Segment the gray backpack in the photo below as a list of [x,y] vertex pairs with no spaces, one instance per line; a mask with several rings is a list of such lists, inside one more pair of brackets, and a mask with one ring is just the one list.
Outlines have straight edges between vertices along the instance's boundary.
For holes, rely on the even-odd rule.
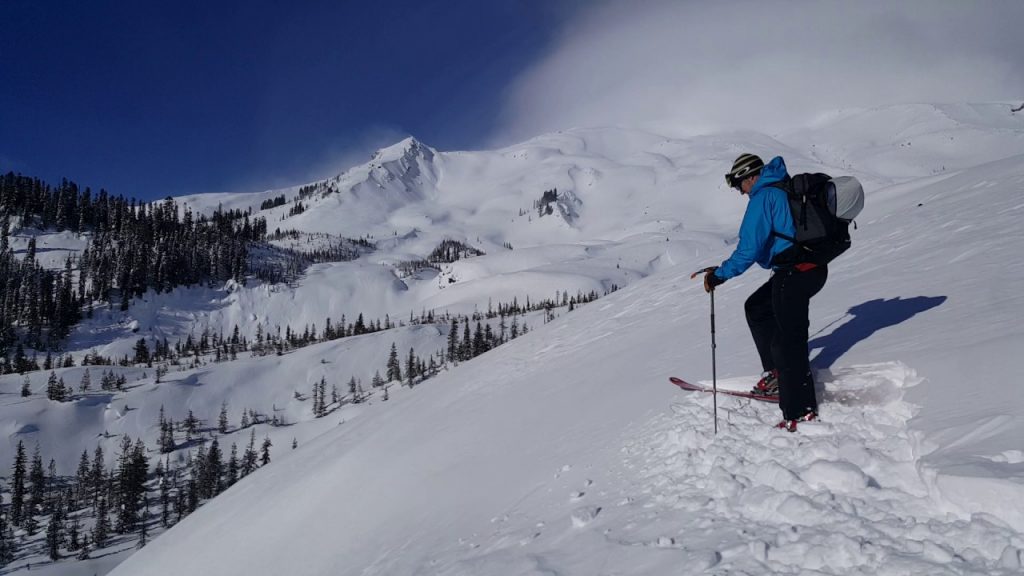
[[786,191],[796,231],[794,238],[773,230],[773,235],[790,241],[793,245],[775,256],[772,261],[773,266],[791,266],[802,263],[827,264],[851,247],[849,226],[863,208],[864,200],[863,188],[857,179],[851,176],[842,176],[834,178],[822,173],[797,175],[772,185]]

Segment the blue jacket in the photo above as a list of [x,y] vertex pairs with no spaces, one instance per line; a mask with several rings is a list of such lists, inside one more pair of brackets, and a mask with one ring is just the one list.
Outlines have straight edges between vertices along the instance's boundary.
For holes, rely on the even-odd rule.
[[771,185],[788,178],[787,170],[783,158],[777,156],[764,166],[759,178],[749,194],[749,201],[740,227],[738,244],[732,255],[722,263],[715,273],[722,281],[727,280],[743,273],[755,262],[765,269],[770,268],[772,258],[793,244],[789,241],[771,235],[773,230],[790,237],[795,237],[795,227],[789,206],[786,192]]

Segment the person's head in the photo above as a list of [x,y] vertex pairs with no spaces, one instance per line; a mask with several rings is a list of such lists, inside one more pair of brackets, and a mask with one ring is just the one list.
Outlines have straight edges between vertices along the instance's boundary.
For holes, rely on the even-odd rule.
[[732,168],[729,173],[725,175],[726,182],[732,188],[736,189],[742,194],[749,194],[760,174],[764,164],[761,158],[754,154],[744,153],[739,156],[734,162]]

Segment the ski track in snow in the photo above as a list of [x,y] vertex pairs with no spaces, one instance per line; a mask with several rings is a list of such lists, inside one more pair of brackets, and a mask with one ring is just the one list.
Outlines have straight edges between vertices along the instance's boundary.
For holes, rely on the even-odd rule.
[[427,561],[421,573],[454,574],[850,574],[883,575],[1018,574],[1024,557],[1022,533],[984,512],[964,513],[942,495],[932,471],[919,460],[929,449],[906,423],[918,410],[903,399],[903,391],[921,381],[914,371],[900,362],[891,362],[820,373],[821,422],[802,424],[796,434],[772,428],[779,418],[777,406],[746,399],[719,397],[719,434],[713,433],[711,395],[683,392],[670,412],[634,427],[622,449],[622,465],[612,464],[604,482],[561,480],[574,472],[569,464],[556,473],[546,491],[567,494],[562,509],[550,511],[555,520],[531,518],[528,505],[493,518],[494,534],[464,539],[456,549]]

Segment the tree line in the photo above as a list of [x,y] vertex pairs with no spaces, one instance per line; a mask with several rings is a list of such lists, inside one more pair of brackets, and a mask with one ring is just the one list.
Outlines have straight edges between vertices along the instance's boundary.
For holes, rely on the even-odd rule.
[[[95,304],[103,301],[126,310],[131,300],[150,289],[161,292],[198,283],[233,279],[242,282],[248,270],[249,246],[267,236],[264,218],[250,219],[248,212],[218,209],[210,216],[195,216],[189,209],[181,210],[171,197],[157,203],[143,203],[101,191],[97,194],[65,179],[55,188],[40,180],[9,172],[0,177],[0,277],[4,287],[0,305],[0,355],[8,357],[12,346],[19,342],[36,349],[55,349],[83,314],[90,314]],[[30,237],[20,259],[10,244],[14,228],[76,232],[88,235],[88,244],[78,258],[66,257],[63,271],[45,269],[38,261],[39,251],[35,237]]]
[[[58,476],[53,458],[46,467],[38,444],[30,460],[23,441],[18,442],[7,487],[2,491],[3,512],[0,516],[0,566],[6,566],[24,553],[31,554],[31,545],[45,525],[45,549],[50,559],[56,561],[73,554],[79,560],[87,559],[91,551],[108,547],[119,534],[137,538],[139,548],[146,545],[150,530],[159,525],[168,528],[255,470],[270,463],[272,442],[267,436],[257,448],[254,429],[241,453],[236,442],[225,452],[217,437],[197,440],[195,453],[190,448],[184,467],[175,470],[170,461],[159,460],[151,474],[147,447],[141,439],[132,440],[128,435],[122,436],[113,467],[107,468],[103,447],[98,444],[91,458],[88,450],[82,453],[74,476]],[[161,446],[161,453],[170,452]]]

